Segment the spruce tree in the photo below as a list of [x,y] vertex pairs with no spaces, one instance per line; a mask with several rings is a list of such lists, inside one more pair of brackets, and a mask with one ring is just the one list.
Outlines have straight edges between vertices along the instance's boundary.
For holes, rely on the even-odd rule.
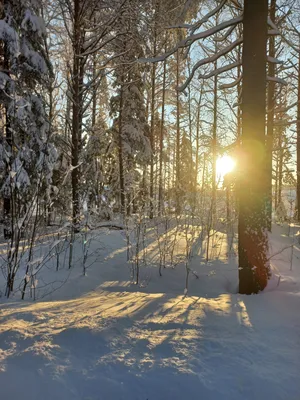
[[[48,117],[44,105],[43,90],[52,71],[44,49],[45,28],[41,13],[42,1],[31,1],[5,0],[1,9],[0,32],[1,55],[0,86],[1,132],[0,161],[1,173],[1,194],[4,200],[5,238],[11,240],[11,248],[16,248],[20,238],[20,232],[29,221],[37,207],[41,190],[46,191],[51,183],[53,165],[56,160],[56,151],[50,140],[48,133],[49,129]],[[13,288],[13,283],[18,265],[14,256],[14,264],[8,259],[7,290],[7,297]],[[8,258],[13,257],[10,251]]]

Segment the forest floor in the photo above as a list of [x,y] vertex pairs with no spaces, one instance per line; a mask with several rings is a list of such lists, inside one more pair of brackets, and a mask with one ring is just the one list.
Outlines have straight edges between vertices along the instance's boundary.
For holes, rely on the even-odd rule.
[[286,236],[286,228],[274,227],[271,242],[273,277],[265,291],[257,295],[247,296],[237,294],[237,259],[235,254],[221,249],[213,261],[206,263],[200,245],[194,249],[191,267],[199,276],[190,275],[188,296],[184,296],[185,266],[180,264],[175,268],[164,268],[160,277],[155,262],[141,270],[140,286],[132,283],[126,257],[126,245],[122,231],[102,230],[96,240],[101,244],[101,258],[90,267],[86,277],[78,267],[57,279],[65,284],[59,284],[42,299],[37,301],[19,301],[19,295],[7,300],[1,298],[0,311],[0,398],[4,400],[141,400],[223,399],[234,400],[300,400],[300,247],[293,238]]

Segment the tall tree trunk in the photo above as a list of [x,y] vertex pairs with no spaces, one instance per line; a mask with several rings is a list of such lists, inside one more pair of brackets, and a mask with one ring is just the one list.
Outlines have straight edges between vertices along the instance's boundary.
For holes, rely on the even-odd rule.
[[278,138],[279,149],[278,172],[278,205],[281,203],[282,199],[282,193],[283,173],[283,165],[284,157],[283,138],[283,133],[281,129],[280,128],[279,139]]
[[73,59],[72,88],[72,170],[71,174],[72,188],[73,224],[75,231],[79,229],[80,205],[80,199],[79,192],[80,188],[79,181],[79,159],[81,136],[80,132],[82,121],[81,122],[82,114],[82,94],[81,96],[83,78],[81,75],[83,71],[81,66],[82,62],[80,55],[82,46],[82,37],[83,33],[82,28],[80,11],[81,5],[81,0],[74,0],[74,17],[73,28],[74,30],[73,35],[74,39],[73,50],[74,54]]
[[[214,80],[214,88],[213,97],[214,95],[213,104],[213,124],[212,147],[212,192],[211,215],[211,222],[212,224],[216,216],[216,202],[217,180],[216,172],[217,150],[217,124],[218,102],[218,78],[216,74]],[[215,71],[218,68],[217,61],[214,63],[214,67]],[[214,50],[217,51],[217,48]]]
[[[242,88],[241,79],[240,79],[242,76],[241,66],[238,66],[237,71],[237,76],[239,80],[237,88],[237,93],[238,97],[237,102],[237,141],[238,147],[241,143],[241,130],[242,132],[241,125],[241,106]],[[241,46],[239,46],[238,51],[238,61],[240,61],[242,57],[241,54]]]
[[[92,101],[92,135],[95,135],[96,126],[97,106],[97,86],[95,81],[97,73],[97,62],[96,55],[94,52],[93,56],[92,69],[93,78]],[[88,207],[91,208],[95,205],[99,205],[99,199],[100,195],[99,191],[98,160],[97,155],[95,155],[92,161],[93,165],[93,169],[95,173],[95,178],[93,184],[94,189],[92,192],[92,198],[89,194],[88,199],[88,203],[89,201]]]
[[[298,75],[299,73],[298,82],[298,97],[297,116],[297,221],[300,222],[300,52],[298,55]],[[300,34],[299,36],[299,44],[300,42]]]
[[176,56],[176,179],[175,183],[176,201],[176,213],[178,216],[181,212],[181,190],[180,167],[180,97],[178,88],[179,86],[180,80],[179,51],[177,49]]
[[163,153],[164,133],[165,111],[165,103],[166,81],[166,60],[164,61],[163,72],[162,94],[161,120],[160,133],[159,163],[159,206],[158,204],[159,215],[161,215],[163,207]]
[[123,115],[123,102],[124,104],[123,92],[124,80],[122,76],[122,79],[120,93],[119,118],[118,125],[118,151],[119,167],[120,199],[120,211],[123,216],[125,216],[125,194],[124,180],[124,176],[123,143],[122,137]]
[[202,87],[199,95],[199,99],[197,105],[196,129],[196,146],[195,153],[196,151],[195,158],[195,168],[194,189],[194,202],[193,206],[195,210],[196,209],[197,201],[197,194],[198,180],[199,162],[199,158],[200,138],[200,117],[201,105],[202,93],[203,87]]
[[275,201],[275,210],[277,209],[278,205],[278,188],[279,170],[279,156],[278,151],[276,152],[275,161],[276,165],[275,170],[275,195],[274,193]]
[[[151,86],[151,115],[150,138],[151,151],[150,170],[150,190],[149,194],[150,200],[150,211],[149,216],[152,220],[154,216],[154,150],[155,152],[154,145],[154,136],[155,114],[155,102],[156,80],[156,63],[153,63],[152,67]],[[153,55],[155,58],[157,51],[157,18],[159,10],[159,1],[155,0],[154,3],[155,10],[154,21],[153,44]]]
[[[51,82],[49,86],[49,110],[48,115],[50,126],[49,137],[50,137],[53,131],[53,127],[55,115],[54,110],[55,105],[54,102],[54,89],[52,81]],[[50,197],[48,197],[45,193],[45,204],[46,212],[44,216],[47,226],[51,226],[51,224],[53,216],[53,202]],[[55,180],[53,176],[52,181],[55,186]],[[49,54],[47,54],[48,56],[49,58]]]
[[266,67],[268,0],[261,0],[257,3],[250,0],[244,0],[244,23],[243,66],[242,122],[242,140],[240,160],[240,177],[238,194],[239,200],[238,244],[239,262],[239,292],[243,294],[257,293],[265,288],[269,274],[269,268],[267,254],[268,250],[267,221],[265,204],[267,176],[266,167],[265,124],[266,100]]
[[[142,205],[142,207],[145,213],[149,203],[149,194],[147,182],[148,170],[147,165],[145,162],[143,166],[142,181],[142,185],[141,196],[140,200]],[[148,90],[147,89],[146,105],[145,114],[145,118],[147,122],[149,121],[149,117],[150,99],[150,95]]]
[[[272,166],[273,140],[274,122],[275,102],[275,83],[272,81],[268,81],[267,108],[267,135],[266,139],[267,153],[266,155],[268,180],[267,181],[267,196],[266,200],[267,216],[267,220],[268,230],[271,231],[272,225]],[[275,58],[275,36],[271,35],[269,39],[269,56]],[[276,4],[276,0],[271,0],[270,15],[270,19],[275,23]],[[268,66],[268,74],[271,78],[275,76],[275,64],[269,61]]]
[[152,66],[151,89],[151,123],[150,130],[151,128],[150,135],[151,154],[150,167],[150,190],[149,194],[150,198],[150,212],[149,216],[152,220],[154,216],[154,150],[155,152],[154,145],[154,138],[155,108],[155,99],[156,77],[156,65],[155,62]]
[[205,184],[206,165],[206,153],[204,153],[203,160],[203,166],[202,175],[201,192],[201,212],[203,207],[204,202]]
[[70,131],[71,122],[70,118],[71,112],[71,106],[72,88],[70,82],[70,72],[68,69],[66,78],[67,82],[66,102],[65,117],[64,136],[65,141],[67,142],[69,141],[71,136]]
[[[10,193],[6,194],[3,199],[3,206],[4,232],[3,230],[5,240],[12,238],[12,232],[13,228],[12,223],[11,208],[12,192],[11,187],[9,189]],[[7,108],[6,106],[5,111],[5,136],[6,142],[8,149],[9,154],[12,149],[12,130],[10,124],[10,119]],[[8,49],[6,44],[3,44],[3,70],[10,71],[9,60]],[[11,166],[6,161],[6,176],[9,177]]]

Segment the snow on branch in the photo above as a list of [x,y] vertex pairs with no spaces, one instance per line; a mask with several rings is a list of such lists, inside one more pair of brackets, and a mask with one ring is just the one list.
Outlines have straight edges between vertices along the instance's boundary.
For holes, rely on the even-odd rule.
[[[200,74],[199,79],[207,79],[212,77],[213,76],[221,74],[223,72],[228,71],[232,69],[237,67],[243,63],[239,62],[236,62],[231,64],[230,64],[223,67],[215,70],[206,75],[201,75]],[[239,84],[239,83],[242,79],[242,76],[241,76],[232,82],[228,83],[224,83],[224,84],[219,86],[220,89],[229,89],[234,87]],[[277,83],[281,85],[287,86],[288,84],[285,80],[280,78],[271,76],[267,76],[267,81],[271,81]]]
[[268,56],[267,59],[267,60],[269,63],[280,64],[284,64],[284,61],[281,60],[273,57]]
[[296,119],[289,121],[287,119],[283,119],[279,121],[277,121],[273,124],[276,126],[289,126],[291,125],[300,123],[300,120],[298,119]]
[[40,16],[35,15],[31,12],[32,11],[28,9],[25,11],[25,15],[23,20],[21,24],[21,26],[26,32],[29,28],[30,29],[34,32],[36,32],[39,37],[44,37],[42,36],[46,34],[46,29],[45,24],[43,20]]
[[288,84],[285,80],[278,77],[273,77],[267,76],[267,81],[270,81],[281,84],[282,85],[287,86]]
[[239,77],[235,80],[229,83],[225,84],[219,85],[219,89],[227,89],[232,88],[236,86],[241,82],[242,76]]
[[196,63],[192,69],[190,75],[183,85],[182,85],[177,89],[180,91],[184,91],[188,85],[190,83],[196,72],[200,67],[209,63],[215,62],[217,60],[221,57],[227,54],[231,51],[236,47],[242,43],[243,39],[242,37],[231,43],[231,44],[215,54],[213,56],[205,58]]
[[225,41],[228,37],[233,31],[235,29],[235,25],[231,27],[230,27],[224,35],[219,37],[214,38],[214,41],[217,42],[221,42]]
[[2,41],[6,41],[8,44],[8,50],[9,52],[13,57],[17,57],[19,54],[19,47],[20,45],[18,36],[15,30],[4,20],[0,20],[0,40]]
[[136,61],[143,63],[150,62],[153,63],[160,62],[165,60],[175,53],[178,49],[187,47],[192,45],[195,41],[206,38],[212,36],[221,31],[229,27],[238,25],[243,20],[243,16],[242,15],[224,22],[212,28],[206,30],[197,34],[193,34],[178,42],[178,43],[174,48],[158,57],[146,58],[142,58]]
[[216,69],[207,74],[198,76],[199,79],[207,79],[218,75],[222,73],[230,70],[242,65],[242,63],[241,61],[237,61],[237,62],[232,63],[222,67]]
[[295,101],[295,102],[286,107],[282,108],[279,108],[275,109],[275,112],[278,113],[286,113],[292,108],[298,105],[298,101]]
[[3,90],[5,89],[7,82],[10,82],[11,80],[10,75],[9,77],[8,73],[4,73],[7,71],[1,70],[0,71],[0,89]]
[[279,32],[279,30],[275,23],[272,21],[270,17],[269,16],[267,21],[269,26],[274,30],[278,32]]
[[179,28],[184,28],[190,30],[192,34],[211,18],[213,16],[221,10],[225,4],[226,4],[227,0],[222,0],[218,6],[214,8],[211,12],[208,13],[202,18],[194,24],[193,25],[187,24],[182,24],[170,26],[169,25],[168,29]]
[[[300,49],[295,46],[284,34],[281,33],[279,29],[269,17],[268,20],[268,24],[272,29],[268,31],[268,34],[271,35],[280,35],[283,40],[294,50],[298,53],[300,53]],[[297,30],[296,33],[298,32]]]

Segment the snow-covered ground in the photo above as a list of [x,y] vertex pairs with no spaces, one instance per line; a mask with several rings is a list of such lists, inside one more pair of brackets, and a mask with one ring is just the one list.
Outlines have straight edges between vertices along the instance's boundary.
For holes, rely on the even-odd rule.
[[[76,265],[70,270],[47,272],[58,275],[56,286],[50,285],[49,295],[38,301],[19,301],[19,294],[8,300],[1,298],[0,323],[0,398],[4,400],[141,400],[223,399],[234,400],[300,400],[300,244],[290,247],[294,239],[287,236],[287,227],[275,227],[270,243],[274,275],[267,290],[259,295],[247,296],[236,294],[237,280],[237,260],[234,254],[226,257],[226,235],[221,236],[217,246],[223,246],[214,261],[205,263],[200,246],[195,246],[191,267],[199,276],[198,280],[191,273],[188,296],[183,296],[185,269],[183,265],[163,270],[160,278],[157,265],[151,264],[141,270],[141,283],[139,287],[130,282],[130,273],[126,259],[126,243],[122,231],[101,229],[93,246],[101,248],[86,276],[82,276],[80,265]],[[47,286],[46,270],[45,277],[38,284]]]

